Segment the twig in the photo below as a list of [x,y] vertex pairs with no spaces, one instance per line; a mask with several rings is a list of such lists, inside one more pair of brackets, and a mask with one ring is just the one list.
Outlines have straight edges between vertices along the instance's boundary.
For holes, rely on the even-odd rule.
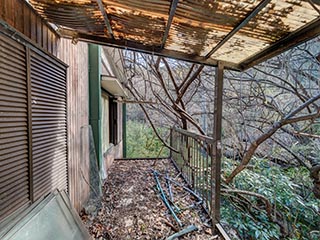
[[200,202],[197,202],[188,206],[181,209],[181,211],[184,211],[190,209],[195,208],[203,203],[201,202],[203,201],[198,201]]
[[270,221],[274,222],[274,220],[272,214],[272,206],[269,200],[269,199],[262,195],[257,193],[243,190],[233,189],[222,189],[221,192],[232,193],[243,194],[256,197],[260,199],[265,203],[267,215]]
[[216,226],[219,231],[224,238],[226,240],[231,240],[227,233],[226,233],[224,229],[219,222],[217,225],[216,223]]
[[197,231],[198,229],[195,225],[191,225],[186,228],[172,235],[165,239],[168,240],[173,240],[184,235],[194,231]]
[[183,173],[179,172],[174,178],[174,179],[178,179],[181,175]]
[[162,218],[162,222],[168,226],[171,227],[173,231],[178,232],[178,228],[177,228],[172,224],[165,219]]

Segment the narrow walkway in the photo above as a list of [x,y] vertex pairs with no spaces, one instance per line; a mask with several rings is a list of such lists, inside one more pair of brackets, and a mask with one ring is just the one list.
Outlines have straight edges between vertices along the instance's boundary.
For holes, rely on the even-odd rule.
[[[219,239],[219,237],[210,235],[211,230],[206,223],[206,214],[202,211],[201,207],[186,208],[196,203],[196,199],[190,194],[178,186],[172,185],[172,190],[175,204],[182,210],[178,215],[184,226],[180,228],[168,211],[161,199],[157,189],[155,180],[151,168],[165,175],[167,168],[170,177],[183,184],[183,182],[169,160],[157,160],[156,163],[152,160],[117,160],[110,170],[109,175],[104,187],[104,195],[101,209],[95,218],[91,219],[81,216],[86,224],[90,224],[89,230],[96,239],[115,239],[119,240],[148,239],[164,239],[178,231],[192,224],[198,227],[199,230],[188,234],[178,239],[196,239],[200,240],[213,239]],[[164,178],[160,177],[161,186],[166,192],[167,189]]]

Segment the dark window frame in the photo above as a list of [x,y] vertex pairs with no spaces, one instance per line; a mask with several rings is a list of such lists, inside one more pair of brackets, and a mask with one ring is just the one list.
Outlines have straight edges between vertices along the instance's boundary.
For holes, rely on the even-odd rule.
[[118,104],[115,100],[117,99],[113,97],[110,97],[109,100],[109,140],[111,144],[117,145],[118,143]]

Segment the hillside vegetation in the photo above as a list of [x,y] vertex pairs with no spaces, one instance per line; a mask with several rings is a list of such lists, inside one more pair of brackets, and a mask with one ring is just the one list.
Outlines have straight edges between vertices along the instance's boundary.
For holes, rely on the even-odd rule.
[[[244,72],[237,72],[226,70],[224,75],[222,145],[223,149],[222,189],[227,187],[233,191],[222,192],[222,222],[231,227],[235,238],[246,239],[320,239],[320,104],[320,39],[316,38]],[[134,156],[149,156],[149,149],[152,156],[156,155],[164,146],[169,146],[168,131],[162,131],[174,126],[212,137],[213,129],[215,68],[125,51],[126,72],[128,79],[127,89],[138,104],[128,106],[128,117],[131,121],[132,131],[133,147],[140,138],[144,138],[143,144],[132,149]],[[145,136],[139,136],[143,131]]]

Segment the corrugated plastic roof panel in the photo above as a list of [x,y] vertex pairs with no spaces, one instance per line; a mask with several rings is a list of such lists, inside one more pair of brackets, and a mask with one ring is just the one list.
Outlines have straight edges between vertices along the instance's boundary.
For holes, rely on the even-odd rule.
[[225,61],[230,61],[235,63],[239,63],[252,56],[256,53],[269,46],[278,40],[286,36],[307,24],[311,22],[319,17],[319,13],[312,7],[308,1],[284,0],[272,0],[266,7],[262,9],[256,17],[255,17],[214,54],[211,56],[213,58]]
[[320,16],[320,1],[316,0],[191,0],[148,0],[142,1],[134,0],[29,0],[37,12],[50,22],[60,26],[62,35],[112,46],[125,47],[138,50],[210,65],[215,65],[218,61],[222,61],[226,67],[237,69],[243,69],[259,62],[301,42],[319,35]]
[[200,1],[186,0],[184,1],[179,1],[175,16],[170,31],[169,37],[166,46],[167,49],[181,51],[190,54],[205,56],[214,47],[248,14],[252,11],[259,1],[252,1],[248,0],[240,1],[232,1],[228,0],[218,1]]
[[45,19],[49,22],[59,25],[74,29],[78,31],[87,33],[92,34],[105,36],[105,29],[103,16],[97,3],[95,1],[87,0],[61,0],[63,1],[55,0],[39,0],[35,1],[31,0],[30,2],[38,13]]
[[155,46],[161,45],[162,37],[165,30],[168,14],[170,7],[170,1],[154,1],[150,0],[142,1],[110,1],[102,0],[105,6],[111,23],[115,39],[125,39],[142,43],[146,45]]

